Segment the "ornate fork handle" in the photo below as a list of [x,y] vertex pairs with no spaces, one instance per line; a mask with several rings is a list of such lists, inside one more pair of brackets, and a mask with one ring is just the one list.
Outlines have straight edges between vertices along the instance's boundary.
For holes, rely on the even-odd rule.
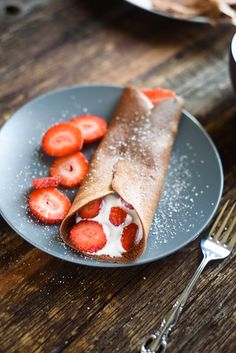
[[204,254],[204,257],[202,261],[190,281],[188,285],[179,297],[171,309],[163,320],[161,324],[160,329],[154,332],[154,334],[149,335],[143,344],[141,348],[141,353],[164,353],[166,350],[168,337],[173,328],[176,324],[179,317],[186,302],[192,289],[197,281],[200,275],[207,264],[212,258],[209,254]]

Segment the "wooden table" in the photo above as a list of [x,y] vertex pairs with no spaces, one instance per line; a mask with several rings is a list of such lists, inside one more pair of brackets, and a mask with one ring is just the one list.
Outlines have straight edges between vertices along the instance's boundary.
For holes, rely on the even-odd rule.
[[[225,176],[224,199],[236,198],[235,175],[236,160],[235,127],[236,104],[228,73],[228,48],[234,29],[229,26],[215,28],[204,25],[196,25],[164,20],[141,11],[121,1],[57,0],[51,1],[24,1],[28,8],[19,9],[3,6],[13,1],[3,1],[0,10],[0,32],[1,68],[0,99],[1,123],[7,120],[16,109],[35,96],[56,88],[88,82],[105,82],[117,84],[133,83],[138,86],[161,86],[170,87],[185,98],[187,109],[199,119],[213,139],[222,158]],[[1,338],[0,351],[10,353],[40,352],[45,353],[125,353],[138,352],[143,337],[159,325],[161,319],[178,295],[184,288],[199,262],[201,257],[198,240],[170,257],[152,264],[126,269],[99,269],[79,266],[56,259],[34,248],[22,239],[1,218],[1,273],[0,277],[1,295]],[[188,303],[177,328],[172,334],[169,352],[176,353],[202,352],[231,353],[236,352],[235,326],[236,322],[235,299],[235,285],[236,281],[235,254],[222,262],[212,263],[202,275]]]

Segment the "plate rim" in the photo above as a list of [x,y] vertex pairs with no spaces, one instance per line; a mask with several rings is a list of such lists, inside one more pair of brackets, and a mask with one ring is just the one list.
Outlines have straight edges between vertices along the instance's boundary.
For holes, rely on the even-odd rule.
[[[157,258],[149,259],[139,259],[135,262],[122,264],[123,263],[116,263],[100,262],[95,260],[89,261],[85,258],[78,257],[79,261],[72,259],[74,258],[69,259],[61,254],[53,250],[49,250],[44,248],[40,248],[37,243],[28,238],[9,221],[3,212],[0,203],[0,214],[9,226],[26,241],[39,250],[57,258],[78,265],[103,268],[123,268],[143,265],[158,261],[173,254],[186,246],[195,240],[208,226],[215,214],[219,206],[222,197],[224,184],[224,176],[222,162],[218,151],[213,141],[207,132],[198,120],[190,113],[187,110],[183,109],[182,113],[190,119],[199,128],[210,144],[214,152],[219,166],[220,174],[220,188],[217,200],[211,213],[198,232],[192,237],[171,251],[167,251]],[[0,130],[0,140],[4,129],[12,119],[16,119],[15,114],[19,112],[24,108],[32,103],[39,101],[47,96],[66,91],[75,89],[95,87],[100,88],[102,87],[107,88],[113,88],[122,90],[125,87],[121,85],[115,85],[104,83],[99,84],[97,83],[85,83],[85,84],[62,87],[42,94],[32,99],[23,105],[13,113],[9,119],[4,123]]]

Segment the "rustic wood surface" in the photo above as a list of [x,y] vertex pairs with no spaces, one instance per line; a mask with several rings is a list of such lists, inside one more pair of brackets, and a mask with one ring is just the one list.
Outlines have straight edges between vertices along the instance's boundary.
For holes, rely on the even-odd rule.
[[[236,106],[228,72],[228,48],[234,29],[230,26],[213,27],[165,20],[136,9],[120,0],[105,1],[78,0],[24,1],[24,8],[9,8],[8,1],[2,1],[0,8],[0,119],[3,124],[18,107],[37,95],[59,87],[89,82],[105,82],[119,84],[132,83],[139,86],[163,86],[172,88],[186,99],[187,109],[199,119],[213,139],[221,155],[225,174],[224,199],[236,197],[236,161],[235,124]],[[0,311],[1,352],[83,353],[137,353],[144,335],[156,327],[176,297],[184,288],[199,263],[201,256],[198,240],[168,258],[148,265],[126,269],[98,269],[79,266],[56,259],[34,248],[22,239],[1,219],[0,223],[1,265],[0,281],[1,293]],[[206,269],[192,294],[176,330],[171,335],[169,352],[177,353],[202,352],[231,353],[236,352],[236,328],[235,293],[236,274],[235,253],[224,261],[213,263]]]

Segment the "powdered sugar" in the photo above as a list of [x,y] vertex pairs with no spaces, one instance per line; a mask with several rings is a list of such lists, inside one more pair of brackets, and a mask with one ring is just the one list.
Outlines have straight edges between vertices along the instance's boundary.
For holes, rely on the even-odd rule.
[[[150,232],[153,235],[151,240],[152,244],[155,248],[160,244],[166,244],[184,232],[187,233],[192,231],[195,227],[196,220],[199,221],[199,217],[201,218],[205,216],[203,211],[200,209],[201,205],[201,199],[208,185],[203,188],[200,183],[196,185],[193,184],[194,177],[194,170],[191,165],[200,162],[192,158],[191,154],[181,154],[178,150],[173,153],[167,176],[166,176],[164,188],[157,210],[154,216]],[[187,149],[192,150],[192,146],[191,143],[187,143]],[[203,159],[200,163],[202,164]]]
[[[79,254],[62,242],[59,235],[59,226],[42,224],[28,212],[28,194],[31,188],[31,179],[47,176],[52,159],[43,157],[39,148],[42,135],[48,127],[58,122],[68,120],[77,115],[84,114],[84,108],[88,109],[87,113],[110,117],[121,92],[117,89],[99,87],[93,88],[84,95],[84,89],[70,89],[50,94],[30,103],[15,114],[1,131],[1,160],[5,162],[2,164],[0,189],[2,214],[18,233],[41,249],[59,257],[79,263],[91,263],[89,259],[81,259]],[[143,260],[155,259],[167,252],[169,252],[185,243],[202,228],[213,212],[219,196],[219,166],[213,148],[196,123],[184,113],[171,162],[163,193],[148,239],[148,245]],[[95,145],[89,146],[84,149],[88,159],[94,151]],[[78,190],[68,191],[62,188],[62,192],[68,194],[72,201]],[[210,166],[214,172],[214,180],[205,172]],[[134,126],[134,134],[138,133]],[[20,140],[15,141],[18,135]]]

